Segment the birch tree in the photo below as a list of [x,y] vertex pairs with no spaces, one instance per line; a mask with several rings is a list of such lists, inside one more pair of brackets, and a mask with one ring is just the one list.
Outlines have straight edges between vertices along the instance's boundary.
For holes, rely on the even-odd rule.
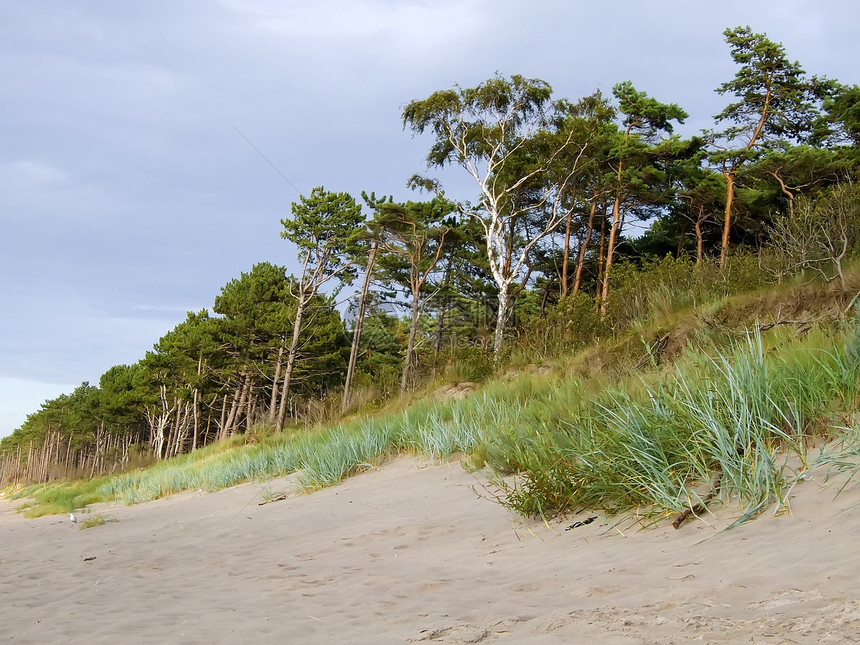
[[[479,197],[475,205],[465,201],[455,202],[462,214],[479,222],[485,236],[487,260],[499,294],[493,347],[497,360],[500,355],[510,303],[511,285],[521,279],[531,249],[566,220],[567,212],[561,207],[562,199],[583,161],[588,141],[578,138],[584,131],[574,127],[574,117],[566,118],[558,102],[552,101],[552,89],[546,82],[517,75],[507,78],[497,75],[473,88],[455,87],[433,93],[428,98],[410,102],[403,111],[403,124],[417,134],[429,131],[436,138],[427,157],[428,167],[458,166],[467,172],[477,186]],[[547,211],[541,227],[528,238],[510,233],[525,216],[541,210]],[[532,200],[520,201],[515,198],[527,184],[541,186]],[[569,156],[566,173],[554,174],[549,172],[563,153]],[[441,191],[439,182],[415,177],[415,183]]]

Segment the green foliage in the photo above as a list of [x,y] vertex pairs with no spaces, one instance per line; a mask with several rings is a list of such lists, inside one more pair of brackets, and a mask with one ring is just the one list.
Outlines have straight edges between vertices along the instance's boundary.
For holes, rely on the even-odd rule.
[[642,135],[644,139],[651,140],[660,132],[666,132],[671,133],[673,129],[672,121],[684,122],[688,115],[685,111],[676,104],[664,104],[649,96],[645,92],[637,91],[629,80],[616,85],[612,90],[618,102],[618,109],[624,115],[623,122],[624,128],[634,130]]
[[726,42],[730,45],[732,58],[739,68],[734,78],[717,87],[717,93],[736,96],[738,100],[728,105],[715,118],[717,122],[726,121],[733,123],[721,134],[728,140],[742,139],[744,150],[728,154],[750,159],[756,151],[749,143],[759,138],[801,140],[811,131],[815,115],[814,104],[820,87],[816,79],[808,79],[802,66],[788,59],[783,46],[770,40],[764,33],[754,33],[748,26],[725,30]]
[[835,143],[847,144],[854,147],[855,152],[860,146],[860,86],[856,85],[848,86],[833,82],[831,91],[825,99],[824,106],[826,114],[819,125],[819,139],[828,140]]
[[314,188],[309,196],[303,196],[291,206],[293,217],[281,221],[284,228],[281,235],[296,245],[315,267],[323,267],[330,271],[346,268],[349,256],[358,252],[363,220],[360,206],[349,194],[326,191],[324,187],[320,186]]
[[510,79],[497,75],[473,88],[454,88],[433,93],[427,99],[410,102],[403,111],[403,125],[420,134],[430,129],[437,138],[427,157],[428,165],[443,166],[449,163],[459,164],[493,155],[499,147],[506,149],[517,141],[523,128],[528,129],[530,123],[540,119],[550,101],[552,90],[549,84],[539,79],[530,79],[514,74]]
[[631,263],[622,263],[616,266],[613,289],[608,300],[606,322],[617,330],[625,329],[636,321],[642,323],[655,318],[663,318],[680,309],[698,306],[735,294],[753,290],[772,281],[772,276],[761,269],[758,259],[752,255],[740,253],[731,257],[726,267],[722,270],[716,262],[706,261],[697,266],[691,259],[667,256],[660,259],[644,260],[639,267]]
[[528,321],[522,334],[511,356],[510,363],[514,365],[529,365],[540,359],[548,359],[573,352],[590,344],[600,337],[611,331],[599,314],[593,297],[585,292],[580,291],[572,295],[562,298],[552,306],[548,307],[544,317],[536,317]]
[[489,378],[494,372],[495,366],[493,356],[478,348],[471,347],[460,349],[452,353],[446,365],[444,375],[445,381],[453,384],[482,382]]

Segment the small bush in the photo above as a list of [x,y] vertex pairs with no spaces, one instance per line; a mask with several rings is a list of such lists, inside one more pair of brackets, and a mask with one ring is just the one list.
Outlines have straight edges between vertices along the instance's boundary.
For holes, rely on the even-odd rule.
[[446,366],[444,376],[446,382],[453,384],[458,384],[466,382],[480,382],[485,380],[494,373],[494,365],[492,355],[477,347],[471,347],[458,350]]

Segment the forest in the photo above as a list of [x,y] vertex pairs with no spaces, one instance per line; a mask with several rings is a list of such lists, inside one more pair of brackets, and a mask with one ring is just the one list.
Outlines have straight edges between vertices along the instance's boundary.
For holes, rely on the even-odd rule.
[[[477,383],[539,361],[619,336],[662,308],[692,307],[798,279],[832,287],[844,295],[846,313],[856,303],[856,279],[852,277],[860,242],[860,87],[809,74],[777,43],[745,26],[723,32],[737,74],[714,89],[726,102],[710,128],[686,139],[675,131],[690,116],[669,97],[653,97],[627,80],[576,100],[556,97],[548,81],[498,73],[475,87],[455,86],[407,103],[401,115],[405,132],[431,137],[426,168],[406,179],[415,199],[399,202],[368,190],[358,196],[317,187],[293,203],[280,235],[295,249],[294,271],[262,261],[223,286],[210,308],[190,313],[135,364],[110,367],[98,380],[45,403],[0,444],[0,484],[39,482],[133,470],[239,436],[246,443],[378,411],[409,394],[450,384]],[[434,173],[444,170],[471,177],[474,194],[469,201],[452,200]]]

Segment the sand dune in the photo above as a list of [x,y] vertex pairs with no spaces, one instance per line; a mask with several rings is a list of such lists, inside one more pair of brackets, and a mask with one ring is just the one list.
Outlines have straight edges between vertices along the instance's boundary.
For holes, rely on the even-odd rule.
[[[655,529],[615,531],[599,520],[568,531],[563,529],[586,514],[549,524],[521,519],[480,495],[482,482],[456,464],[432,465],[403,458],[330,489],[259,506],[261,485],[245,485],[212,494],[187,494],[139,506],[92,510],[116,521],[82,531],[66,517],[22,518],[5,499],[0,508],[0,636],[9,643],[492,643],[750,643],[860,642],[860,505],[860,490],[852,488],[834,500],[835,488],[824,488],[819,477],[797,485],[793,491],[792,514],[764,517],[730,531],[720,531],[737,515],[690,521],[677,531],[668,524]],[[265,484],[270,491],[284,484]]]

